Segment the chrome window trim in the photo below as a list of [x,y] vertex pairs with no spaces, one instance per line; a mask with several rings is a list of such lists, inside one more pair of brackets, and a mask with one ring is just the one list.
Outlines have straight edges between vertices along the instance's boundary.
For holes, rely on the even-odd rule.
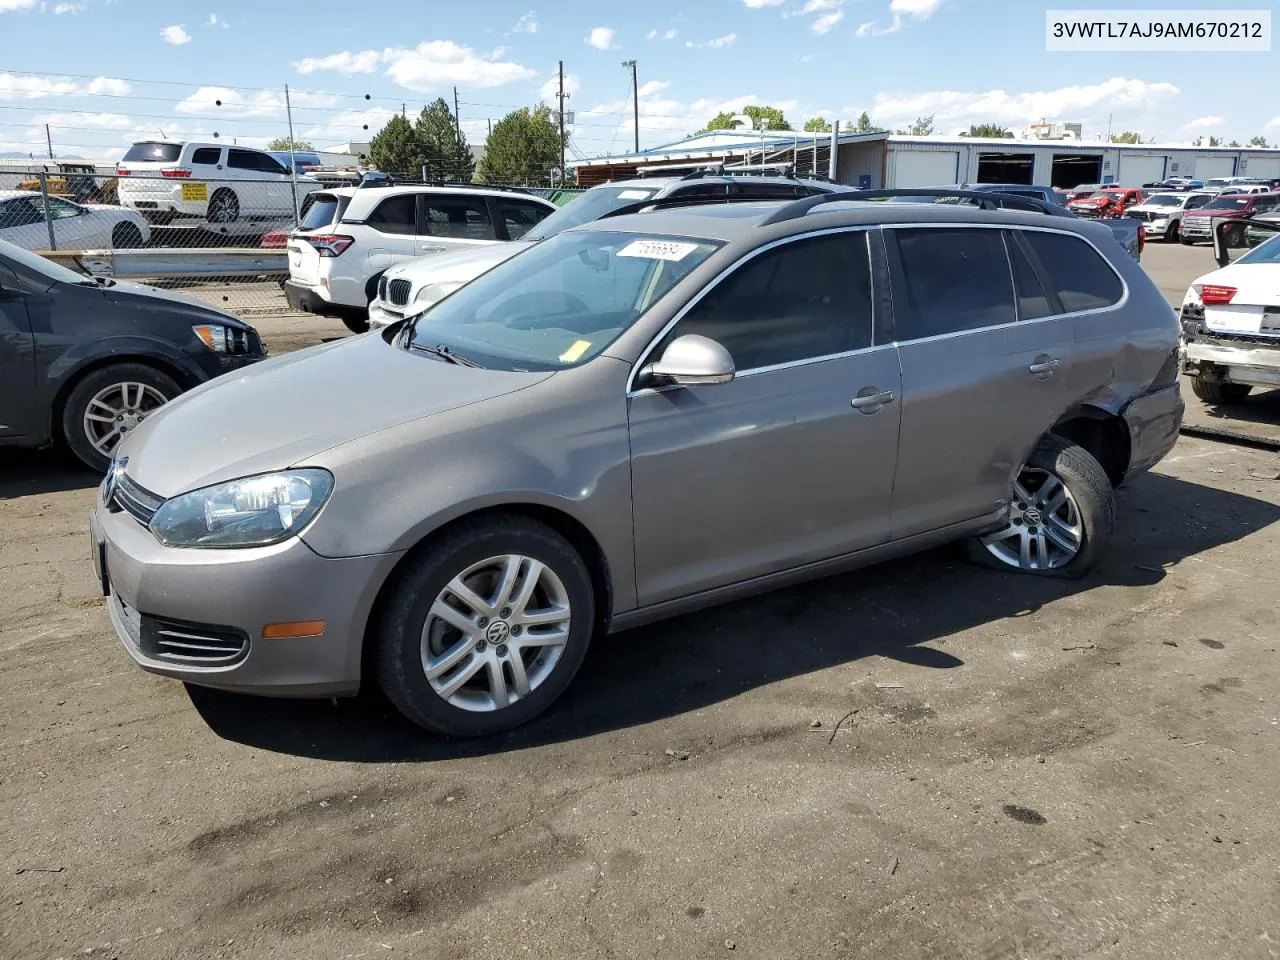
[[[756,248],[726,267],[708,283],[665,324],[644,349],[629,374],[626,387],[627,398],[679,389],[680,385],[674,384],[636,389],[635,380],[653,352],[672,329],[695,307],[730,275],[760,255],[786,244],[816,237],[846,233],[862,233],[867,243],[867,263],[872,289],[871,312],[869,316],[869,329],[874,337],[875,326],[874,266],[869,245],[871,231],[876,229],[876,225],[857,225],[844,227],[830,227],[782,237]],[[873,344],[868,347],[734,372],[736,379],[742,377],[820,362],[893,346],[893,344]]]
[[[1126,306],[1130,298],[1130,288],[1122,275],[1115,268],[1105,254],[1088,238],[1072,231],[1034,225],[943,223],[913,224],[883,224],[882,230],[911,228],[1027,230],[1068,236],[1086,243],[1098,255],[1120,282],[1122,289],[1122,297],[1109,306],[1080,311],[1071,311],[1028,320],[1017,320],[1012,324],[1004,323],[934,335],[927,337],[893,341],[895,346],[934,342],[965,335],[981,333],[1023,325],[1083,317],[1116,311]],[[1015,282],[1015,316],[1017,316]]]

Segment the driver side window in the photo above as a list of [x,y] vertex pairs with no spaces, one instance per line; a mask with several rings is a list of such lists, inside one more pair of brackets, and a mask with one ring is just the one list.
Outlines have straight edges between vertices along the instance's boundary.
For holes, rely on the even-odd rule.
[[706,295],[671,331],[656,356],[675,338],[690,334],[705,336],[725,346],[740,371],[819,358],[869,347],[872,341],[872,302],[870,261],[865,230],[790,241],[747,260]]

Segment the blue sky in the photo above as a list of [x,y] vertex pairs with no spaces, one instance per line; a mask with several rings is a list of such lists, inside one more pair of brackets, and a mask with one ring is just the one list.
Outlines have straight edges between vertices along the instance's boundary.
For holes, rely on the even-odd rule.
[[[45,122],[50,124],[56,152],[113,161],[132,139],[164,134],[192,139],[229,138],[256,145],[285,132],[283,85],[294,91],[295,131],[318,146],[368,138],[405,102],[410,112],[458,87],[463,126],[474,144],[505,111],[553,96],[556,61],[563,59],[576,118],[570,152],[586,157],[631,146],[630,76],[621,61],[638,60],[641,146],[672,141],[697,129],[720,110],[761,102],[781,106],[796,128],[814,114],[850,120],[866,109],[882,127],[906,126],[918,115],[934,114],[937,134],[957,132],[974,122],[996,121],[1017,130],[1038,118],[1084,122],[1087,140],[1113,130],[1134,129],[1165,143],[1211,134],[1244,141],[1257,134],[1280,140],[1277,54],[1045,53],[1044,10],[1071,4],[1010,0],[657,0],[609,6],[575,0],[475,0],[467,4],[394,0],[365,4],[327,0],[269,3],[240,0],[0,0],[0,152],[43,152]],[[1171,2],[1094,3],[1088,7],[1170,8]],[[1275,9],[1278,0],[1240,0],[1235,6]]]

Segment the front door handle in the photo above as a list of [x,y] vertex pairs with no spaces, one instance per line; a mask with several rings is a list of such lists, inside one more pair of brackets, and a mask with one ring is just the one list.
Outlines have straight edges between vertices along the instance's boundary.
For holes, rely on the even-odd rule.
[[891,391],[879,391],[875,388],[864,388],[851,402],[851,406],[855,409],[875,408],[891,402],[895,399],[895,394]]
[[1047,375],[1051,376],[1054,372],[1062,366],[1062,360],[1054,358],[1038,359],[1028,367],[1029,372],[1038,376]]

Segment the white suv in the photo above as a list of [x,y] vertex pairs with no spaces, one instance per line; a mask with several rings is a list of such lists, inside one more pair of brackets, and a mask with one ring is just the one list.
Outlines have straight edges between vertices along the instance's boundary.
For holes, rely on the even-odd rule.
[[681,177],[652,177],[595,186],[542,222],[532,224],[507,217],[508,236],[515,242],[438,257],[410,260],[384,273],[368,308],[368,325],[377,330],[424,310],[488,270],[539,241],[573,227],[600,219],[627,205],[676,198],[705,202],[736,200],[781,201],[847,189],[836,184],[778,176],[730,176],[700,171]]
[[288,168],[267,152],[250,148],[208,143],[161,140],[133,143],[117,166],[119,204],[143,215],[152,224],[166,224],[175,219],[195,219],[222,225],[245,221],[276,221],[293,218],[295,190],[299,200],[322,187],[316,180],[299,174],[295,183]]
[[373,188],[342,187],[317,193],[299,229],[292,233],[287,244],[290,276],[284,288],[292,309],[340,318],[353,333],[368,329],[368,308],[384,272],[404,260],[496,245],[515,238],[558,209],[552,203],[531,195],[498,189],[404,186]]

